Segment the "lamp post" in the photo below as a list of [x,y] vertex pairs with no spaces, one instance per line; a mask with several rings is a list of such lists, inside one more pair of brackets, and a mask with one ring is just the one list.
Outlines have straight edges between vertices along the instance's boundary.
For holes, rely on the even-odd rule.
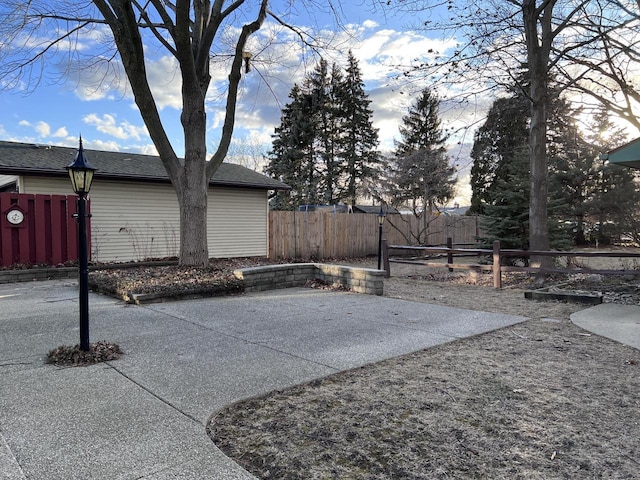
[[89,340],[89,320],[88,297],[88,270],[86,197],[89,192],[93,178],[95,167],[89,164],[83,150],[82,140],[80,137],[79,144],[79,149],[74,161],[67,168],[74,192],[78,195],[76,216],[78,223],[79,293],[80,337],[80,349],[83,351],[88,351],[90,347]]
[[382,230],[385,219],[385,214],[381,204],[380,210],[377,216],[379,225],[378,246],[378,262],[377,269],[379,270],[381,269],[382,249]]

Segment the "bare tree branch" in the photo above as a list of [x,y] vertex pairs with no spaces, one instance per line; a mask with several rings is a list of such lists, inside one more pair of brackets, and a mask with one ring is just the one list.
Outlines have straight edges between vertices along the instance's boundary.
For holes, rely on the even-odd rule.
[[248,38],[260,28],[266,19],[267,13],[268,0],[262,0],[260,10],[255,21],[249,24],[244,25],[237,42],[233,61],[229,78],[229,90],[227,95],[226,112],[222,132],[222,138],[217,150],[207,165],[206,176],[210,178],[225,158],[230,144],[235,121],[236,101],[243,63],[243,53]]
[[150,19],[145,6],[141,6],[136,0],[132,0],[132,2],[136,7],[140,15],[140,18],[144,19],[145,23],[140,23],[141,26],[149,28],[157,39],[172,55],[176,56],[177,53],[173,45],[169,43],[159,31],[158,28],[163,27],[174,41],[175,43],[174,32],[174,26],[172,20],[163,9],[158,10],[157,8],[156,1],[152,2],[156,8],[156,10],[160,15],[163,21],[163,24],[154,24]]

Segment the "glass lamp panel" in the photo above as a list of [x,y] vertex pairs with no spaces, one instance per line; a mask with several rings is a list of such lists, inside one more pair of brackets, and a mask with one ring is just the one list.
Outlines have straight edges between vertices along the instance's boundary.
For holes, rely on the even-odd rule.
[[81,194],[88,193],[91,186],[93,175],[93,170],[81,169],[69,169],[69,174],[74,192],[77,194]]

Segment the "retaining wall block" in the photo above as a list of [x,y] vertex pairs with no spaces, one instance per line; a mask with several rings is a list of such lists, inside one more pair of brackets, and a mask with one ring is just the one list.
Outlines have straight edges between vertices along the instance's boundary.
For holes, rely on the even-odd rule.
[[246,292],[259,291],[270,289],[304,286],[308,279],[319,279],[330,284],[345,286],[359,293],[383,295],[383,287],[384,271],[335,265],[315,264],[300,264],[274,265],[249,268],[235,271],[236,278],[243,280]]

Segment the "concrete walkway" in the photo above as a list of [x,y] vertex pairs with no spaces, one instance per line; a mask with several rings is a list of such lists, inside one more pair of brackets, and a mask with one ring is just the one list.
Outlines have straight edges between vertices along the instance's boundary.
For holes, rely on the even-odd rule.
[[602,304],[574,313],[570,317],[572,322],[578,326],[601,336],[615,340],[625,345],[640,349],[640,306],[635,306],[615,304]]

